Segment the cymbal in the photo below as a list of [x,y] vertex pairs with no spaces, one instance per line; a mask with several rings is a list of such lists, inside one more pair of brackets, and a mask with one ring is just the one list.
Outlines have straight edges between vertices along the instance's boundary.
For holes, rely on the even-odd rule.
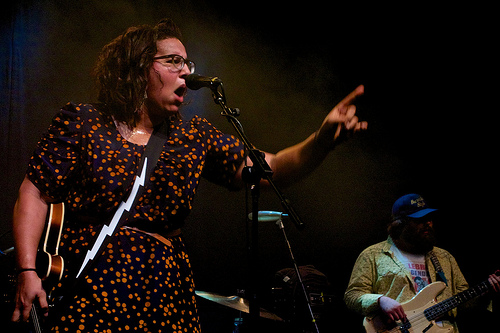
[[[245,299],[238,296],[223,296],[215,293],[200,291],[195,291],[196,295],[203,298],[225,306],[247,313],[249,313],[249,301]],[[266,310],[261,308],[260,311],[260,315],[261,317],[277,321],[284,321],[280,317]]]

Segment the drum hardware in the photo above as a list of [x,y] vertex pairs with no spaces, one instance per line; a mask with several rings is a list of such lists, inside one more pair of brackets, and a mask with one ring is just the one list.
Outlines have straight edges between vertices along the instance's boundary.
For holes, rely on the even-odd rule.
[[242,333],[243,319],[241,316],[236,318],[235,318],[234,322],[234,326],[233,333]]
[[[302,298],[297,291],[285,290],[281,287],[273,287],[271,290],[272,297],[274,304],[272,310],[278,315],[283,318],[284,321],[289,321],[292,319],[296,319],[298,307],[302,308],[304,306]],[[326,294],[323,292],[313,291],[309,291],[309,286],[306,286],[308,293],[310,303],[313,310],[314,316],[317,320],[318,314],[322,311],[322,307],[333,306],[335,300],[335,296],[330,294]]]

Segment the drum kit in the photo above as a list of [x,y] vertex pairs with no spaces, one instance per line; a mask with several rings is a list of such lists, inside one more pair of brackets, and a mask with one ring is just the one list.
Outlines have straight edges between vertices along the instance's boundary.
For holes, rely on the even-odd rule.
[[[303,333],[317,332],[311,322],[305,303],[302,299],[300,293],[294,295],[296,284],[291,288],[281,287],[273,287],[272,289],[270,302],[265,303],[272,308],[272,311],[261,307],[259,313],[260,318],[257,332],[262,333],[272,332]],[[225,307],[236,310],[239,312],[234,321],[233,333],[250,332],[255,332],[242,325],[248,324],[248,315],[250,311],[249,301],[240,295],[240,289],[236,295],[227,296],[212,292],[201,291],[197,290],[196,295],[201,298]],[[328,324],[325,319],[328,313],[333,310],[333,303],[334,297],[323,292],[318,292],[318,288],[308,288],[308,294],[313,307],[314,319],[319,324],[321,329],[327,328]],[[220,320],[229,320],[228,314],[222,315],[219,309],[216,313]],[[312,266],[300,266],[301,274],[303,268]],[[218,327],[217,332],[225,330]],[[278,278],[280,271],[276,275]]]
[[[321,318],[325,312],[331,309],[333,302],[333,296],[329,295],[329,282],[325,275],[318,271],[311,265],[298,267],[295,262],[281,219],[288,215],[280,212],[258,211],[258,222],[275,222],[283,232],[288,246],[294,267],[278,271],[275,275],[274,287],[272,288],[271,297],[266,304],[272,308],[273,312],[258,306],[258,320],[261,324],[258,328],[258,332],[292,332],[300,333],[319,332],[318,323],[322,322]],[[194,293],[199,297],[214,303],[236,310],[240,312],[239,318],[236,318],[233,333],[257,331],[255,325],[252,330],[247,327],[255,324],[255,308],[252,313],[252,305],[249,299],[243,298],[245,291],[238,291],[237,295],[227,296],[212,292],[198,290]],[[252,292],[245,294],[251,299]],[[252,219],[252,214],[248,214],[249,219]],[[267,326],[262,329],[262,325]],[[250,314],[245,316],[242,314]]]

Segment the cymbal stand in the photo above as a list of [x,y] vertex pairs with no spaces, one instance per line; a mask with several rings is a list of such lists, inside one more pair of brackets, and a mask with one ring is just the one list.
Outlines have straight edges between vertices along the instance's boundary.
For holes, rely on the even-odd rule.
[[312,310],[311,301],[304,284],[296,261],[289,241],[287,235],[285,231],[284,225],[281,216],[276,222],[276,224],[282,232],[289,252],[292,263],[300,285],[305,298],[309,313],[315,332],[319,333],[319,329]]

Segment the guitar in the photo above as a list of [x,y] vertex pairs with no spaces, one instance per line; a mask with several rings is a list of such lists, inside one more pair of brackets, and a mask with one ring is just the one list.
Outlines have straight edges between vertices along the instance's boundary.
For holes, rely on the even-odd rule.
[[[48,220],[47,221],[44,242],[38,252],[36,261],[37,273],[41,279],[45,290],[51,290],[56,283],[61,280],[64,270],[64,261],[58,252],[64,221],[64,214],[65,210],[64,203],[59,203],[55,204],[51,204]],[[30,316],[30,320],[33,326],[34,332],[38,333],[42,332],[39,316],[35,304],[31,307]],[[46,294],[49,301],[50,301],[51,295],[51,291]]]
[[[407,316],[407,322],[398,321],[387,324],[387,319],[381,315],[378,315],[372,318],[365,317],[363,324],[367,333],[446,333],[453,332],[453,327],[448,325],[441,327],[436,324],[435,320],[441,317],[449,311],[466,302],[476,297],[485,295],[494,289],[487,280],[471,288],[466,290],[438,303],[434,298],[445,289],[446,284],[442,282],[435,282],[430,284],[420,291],[417,295],[407,302],[401,304]],[[495,275],[500,276],[500,271],[496,271]]]
[[65,208],[63,202],[55,204],[51,204],[50,208],[49,217],[47,221],[45,236],[41,251],[38,252],[36,265],[38,274],[42,281],[56,282],[60,281],[63,275],[64,267],[64,261],[58,252],[64,221]]

